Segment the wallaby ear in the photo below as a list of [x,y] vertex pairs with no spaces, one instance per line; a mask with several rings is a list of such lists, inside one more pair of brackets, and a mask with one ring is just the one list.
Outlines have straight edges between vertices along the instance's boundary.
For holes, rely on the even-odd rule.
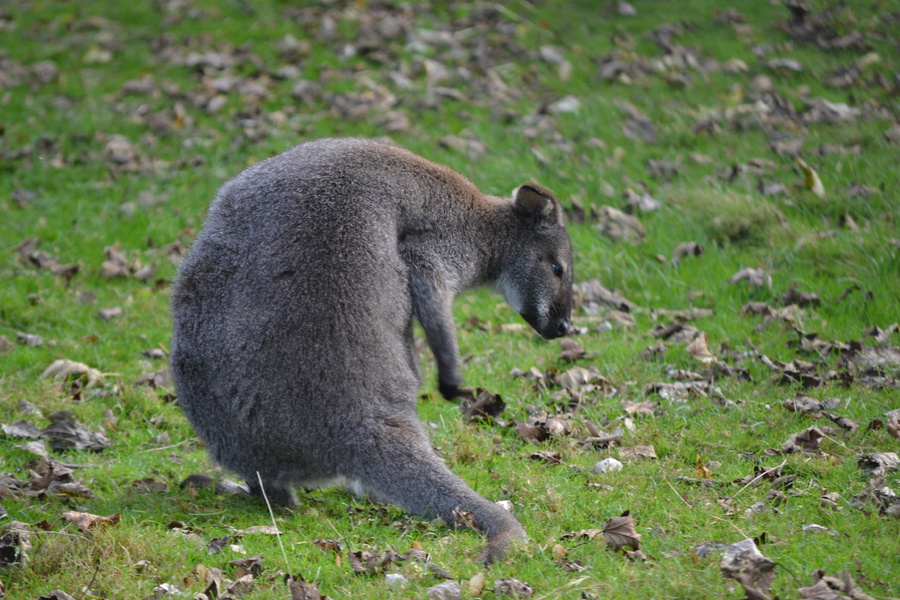
[[562,210],[559,204],[548,190],[532,183],[526,183],[514,190],[514,210],[519,217],[535,228],[546,227],[555,225],[562,226],[563,222]]

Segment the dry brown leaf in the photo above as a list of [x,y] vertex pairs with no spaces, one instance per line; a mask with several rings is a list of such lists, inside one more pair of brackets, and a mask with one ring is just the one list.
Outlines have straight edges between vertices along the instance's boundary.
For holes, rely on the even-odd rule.
[[57,589],[47,594],[40,596],[37,600],[75,600],[72,596],[61,590]]
[[745,268],[738,272],[729,279],[729,284],[734,284],[746,280],[751,286],[758,287],[763,287],[763,286],[771,288],[772,284],[772,278],[763,269]]
[[582,345],[577,341],[571,338],[563,338],[561,341],[561,352],[560,357],[562,361],[573,362],[584,357],[586,353]]
[[825,196],[825,189],[817,172],[798,156],[796,159],[797,166],[803,171],[805,177],[802,185],[805,189],[809,189],[817,196],[821,198]]
[[639,446],[627,447],[623,447],[619,449],[619,456],[623,458],[651,458],[656,459],[657,457],[654,447],[651,445],[637,445]]
[[118,513],[105,517],[88,513],[72,511],[63,512],[61,516],[67,522],[75,524],[79,530],[85,533],[94,526],[101,525],[114,525],[119,523],[122,516]]
[[757,547],[753,539],[749,538],[727,547],[724,551],[723,557],[720,563],[720,569],[725,577],[738,581],[744,589],[748,600],[770,600],[769,590],[775,575],[774,569],[775,563],[763,555]]
[[606,236],[615,242],[620,242],[624,241],[636,244],[643,242],[646,237],[646,230],[636,218],[610,206],[601,206],[598,214],[600,223],[597,227],[601,234]]
[[645,401],[638,402],[632,401],[622,401],[622,407],[629,415],[638,416],[654,416],[656,411],[660,408],[659,402]]
[[689,354],[701,363],[708,364],[715,362],[718,359],[709,351],[707,343],[707,334],[702,332],[688,344],[686,348]]
[[552,451],[536,451],[529,454],[528,459],[534,460],[546,463],[552,465],[558,465],[562,463],[562,457],[558,452]]
[[887,424],[886,429],[889,434],[894,437],[900,440],[900,421],[892,421]]
[[672,263],[676,265],[680,264],[682,259],[687,256],[701,256],[704,252],[703,247],[698,243],[694,241],[690,241],[682,243],[675,247],[672,254]]
[[629,511],[625,511],[621,516],[611,518],[607,523],[602,531],[607,546],[613,549],[625,548],[626,547],[636,551],[640,549],[640,544],[641,534],[637,533],[634,527],[634,520]]
[[495,394],[487,391],[481,388],[477,388],[471,397],[464,397],[460,405],[460,410],[467,420],[474,422],[489,420],[500,417],[507,406],[499,394]]
[[329,596],[322,596],[319,591],[315,583],[306,582],[292,578],[288,583],[290,594],[290,600],[328,600]]
[[879,452],[875,453],[870,453],[859,455],[858,460],[858,464],[859,468],[867,472],[869,476],[880,476],[890,471],[897,471],[900,466],[900,460],[896,452]]
[[32,547],[30,540],[30,535],[31,525],[18,521],[11,521],[0,527],[0,567],[8,567],[25,564],[30,559],[28,555]]
[[632,312],[636,307],[634,303],[628,300],[618,292],[607,289],[596,279],[592,279],[584,282],[576,283],[572,288],[580,298],[581,305],[600,304],[628,313]]
[[819,297],[816,293],[802,292],[796,289],[796,287],[792,287],[782,294],[781,301],[785,306],[792,305],[796,305],[801,307],[810,306],[819,306],[821,302]]
[[513,578],[504,578],[495,582],[493,591],[496,596],[510,596],[517,599],[526,600],[532,596],[534,592],[533,588],[528,584]]
[[815,427],[811,427],[797,434],[792,434],[787,441],[782,444],[781,451],[785,453],[800,452],[811,452],[818,451],[818,441],[826,436],[821,430]]
[[536,444],[539,444],[549,438],[550,436],[549,432],[539,426],[525,422],[516,422],[515,428],[520,437],[526,441]]
[[850,432],[851,435],[856,432],[859,426],[851,419],[830,414],[830,413],[823,411],[822,414],[824,416],[846,431]]
[[793,412],[814,413],[835,408],[840,404],[839,398],[827,398],[821,401],[805,395],[801,393],[799,393],[793,397],[784,401],[784,407]]
[[800,598],[804,600],[875,600],[872,596],[864,593],[854,582],[848,572],[842,572],[840,578],[826,575],[824,571],[820,569],[813,572],[813,582],[811,586],[799,589]]
[[327,539],[329,540],[321,539],[314,539],[312,542],[314,546],[318,547],[324,551],[329,552],[336,554],[341,554],[341,547],[339,541],[335,540]]
[[46,439],[53,450],[81,450],[86,449],[99,451],[112,445],[112,441],[108,439],[103,432],[92,432],[78,422],[65,419],[59,419],[41,431],[41,438]]
[[584,529],[579,531],[566,533],[560,536],[560,540],[563,541],[574,539],[591,540],[604,533],[602,529]]
[[22,421],[18,421],[10,425],[4,424],[0,427],[5,435],[13,437],[27,438],[36,439],[40,437],[40,431],[35,425],[23,420]]
[[98,384],[102,383],[104,376],[99,370],[89,367],[85,364],[66,359],[57,359],[46,368],[40,377],[48,378],[50,377],[65,381],[73,378],[85,381],[84,389],[88,389]]

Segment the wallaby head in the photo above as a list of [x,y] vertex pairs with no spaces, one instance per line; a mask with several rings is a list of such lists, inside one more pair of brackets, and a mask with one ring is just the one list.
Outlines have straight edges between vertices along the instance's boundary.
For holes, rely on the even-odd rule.
[[573,275],[571,241],[565,228],[562,208],[557,200],[545,189],[533,183],[527,183],[514,190],[513,211],[518,221],[519,239],[500,275],[497,286],[506,300],[543,338],[550,339],[562,336],[568,332],[571,313]]

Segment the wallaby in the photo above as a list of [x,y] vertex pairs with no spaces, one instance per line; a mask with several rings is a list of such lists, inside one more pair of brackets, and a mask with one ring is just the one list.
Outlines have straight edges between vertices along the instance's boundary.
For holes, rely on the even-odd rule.
[[175,327],[171,347],[171,368],[180,405],[215,461],[247,479],[252,492],[261,494],[257,472],[268,498],[285,505],[297,501],[292,488],[344,483],[354,492],[399,505],[409,511],[455,524],[460,510],[488,535],[489,542],[479,557],[488,564],[502,557],[509,541],[526,533],[509,511],[477,494],[447,468],[435,452],[417,416],[416,399],[420,378],[413,336],[413,317],[419,319],[436,360],[441,394],[450,399],[461,392],[460,362],[451,308],[454,297],[467,288],[494,283],[511,306],[545,339],[567,334],[572,302],[572,252],[560,205],[547,190],[531,183],[520,186],[509,200],[485,195],[461,174],[398,147],[362,138],[312,140],[250,167],[219,189],[205,224],[180,267],[170,298]]

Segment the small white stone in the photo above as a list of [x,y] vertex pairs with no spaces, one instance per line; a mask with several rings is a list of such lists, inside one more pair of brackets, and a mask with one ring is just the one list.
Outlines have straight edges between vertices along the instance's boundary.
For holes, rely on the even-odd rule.
[[427,598],[430,600],[460,600],[461,596],[461,587],[454,581],[446,581],[427,589]]
[[614,458],[610,457],[602,460],[595,464],[591,471],[596,474],[623,470],[623,463]]
[[396,587],[404,585],[408,582],[407,578],[401,574],[397,573],[390,573],[385,575],[385,582],[392,587]]

